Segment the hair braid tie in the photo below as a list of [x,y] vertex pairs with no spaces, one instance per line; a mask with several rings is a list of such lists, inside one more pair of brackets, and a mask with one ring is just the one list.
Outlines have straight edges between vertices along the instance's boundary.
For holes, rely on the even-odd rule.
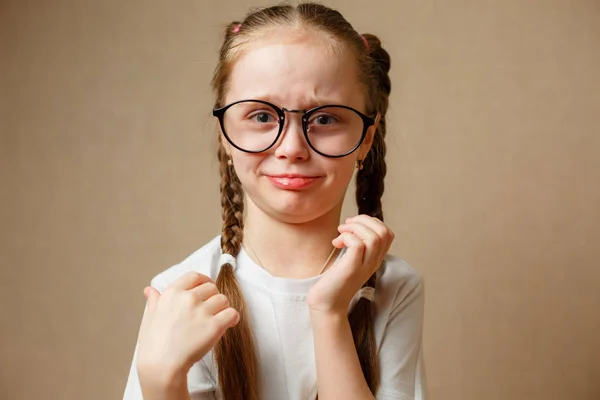
[[374,302],[375,298],[375,288],[368,286],[364,286],[366,287],[362,287],[352,299],[349,304],[348,313],[350,313],[358,302],[363,298],[367,300],[372,303]]
[[219,266],[221,267],[226,264],[230,264],[235,272],[237,268],[236,258],[231,255],[232,254],[225,253],[220,256],[219,261]]

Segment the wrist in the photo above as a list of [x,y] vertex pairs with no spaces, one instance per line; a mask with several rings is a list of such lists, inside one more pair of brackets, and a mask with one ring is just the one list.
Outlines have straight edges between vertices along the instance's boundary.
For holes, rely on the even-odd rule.
[[327,310],[319,309],[309,309],[309,313],[312,323],[319,323],[338,324],[341,322],[348,321],[347,312],[343,310],[339,309],[325,309]]
[[[167,395],[163,398],[170,398],[169,394],[178,393],[185,389],[187,393],[187,370],[162,364],[138,363],[138,375],[140,384],[144,390],[153,393],[163,393]],[[156,397],[156,399],[164,397]]]
[[338,300],[332,303],[314,301],[314,299],[307,298],[307,304],[311,318],[321,316],[333,318],[338,318],[342,317],[347,318],[347,314],[350,300],[345,301],[341,299],[335,299]]

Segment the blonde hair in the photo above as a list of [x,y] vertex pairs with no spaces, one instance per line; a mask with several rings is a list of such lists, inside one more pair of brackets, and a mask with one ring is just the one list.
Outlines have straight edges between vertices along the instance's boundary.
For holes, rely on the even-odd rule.
[[[260,9],[251,13],[242,21],[233,22],[227,27],[212,85],[215,95],[215,108],[221,107],[227,92],[231,69],[239,53],[246,45],[269,29],[284,27],[300,27],[324,33],[341,46],[345,46],[356,55],[360,81],[363,85],[366,96],[366,111],[368,115],[381,114],[371,149],[364,160],[363,167],[356,175],[356,199],[359,214],[366,214],[383,220],[381,198],[384,191],[384,178],[386,174],[385,154],[386,114],[391,86],[389,76],[390,58],[377,37],[369,34],[359,35],[339,12],[319,4],[307,2],[296,5],[280,5]],[[230,400],[237,399],[258,400],[260,396],[256,350],[249,323],[245,303],[231,265],[225,264],[220,270],[216,283],[220,292],[229,297],[230,305],[240,312],[240,322],[234,327],[227,330],[214,349],[214,356],[218,369],[219,383],[224,399]],[[218,159],[220,164],[222,217],[223,221],[221,241],[222,252],[236,256],[242,246],[244,221],[243,216],[244,204],[242,187],[234,168],[229,162],[219,135]],[[373,327],[371,302],[362,298],[348,315],[358,356],[366,382],[374,395],[379,385],[379,365]],[[373,274],[364,286],[375,287],[377,275]]]

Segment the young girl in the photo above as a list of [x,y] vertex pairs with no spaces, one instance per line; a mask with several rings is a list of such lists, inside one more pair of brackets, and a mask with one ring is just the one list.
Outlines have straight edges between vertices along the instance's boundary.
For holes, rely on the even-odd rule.
[[[218,156],[220,163],[223,230],[218,236],[181,263],[156,276],[144,291],[147,301],[124,399],[274,399],[369,399],[423,399],[425,386],[421,354],[424,296],[422,279],[406,262],[386,254],[395,235],[383,224],[381,198],[384,190],[386,113],[391,85],[388,75],[391,60],[374,35],[361,35],[336,11],[311,2],[296,6],[284,5],[259,10],[228,27],[212,83],[216,96],[214,114],[220,127]],[[355,171],[359,215],[339,223],[344,195]]]

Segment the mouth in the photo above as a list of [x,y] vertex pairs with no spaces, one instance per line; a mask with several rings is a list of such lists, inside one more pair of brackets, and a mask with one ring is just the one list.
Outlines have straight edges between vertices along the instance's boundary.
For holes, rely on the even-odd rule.
[[306,188],[312,185],[323,177],[319,176],[310,176],[295,174],[285,174],[283,175],[266,175],[273,185],[281,189],[288,190],[298,190]]

